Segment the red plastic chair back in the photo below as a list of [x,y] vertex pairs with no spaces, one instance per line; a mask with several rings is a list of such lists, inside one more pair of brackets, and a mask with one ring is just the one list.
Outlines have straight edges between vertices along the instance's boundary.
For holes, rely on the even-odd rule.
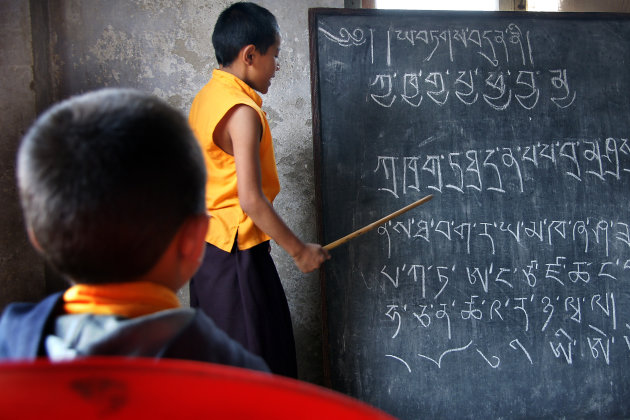
[[389,415],[356,400],[321,387],[274,375],[225,366],[185,361],[123,358],[87,358],[70,362],[52,363],[46,360],[0,364],[0,412],[3,418],[45,418],[84,419],[93,418],[138,419],[153,418],[280,419],[393,419]]

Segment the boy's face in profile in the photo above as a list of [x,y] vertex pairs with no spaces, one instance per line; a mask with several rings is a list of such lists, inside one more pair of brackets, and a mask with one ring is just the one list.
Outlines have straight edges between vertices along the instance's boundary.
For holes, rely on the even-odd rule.
[[279,35],[276,36],[276,41],[272,46],[268,48],[265,54],[261,54],[257,49],[256,52],[255,71],[249,81],[252,88],[266,95],[271,84],[271,80],[274,76],[276,71],[279,69],[278,60],[280,49],[281,39]]

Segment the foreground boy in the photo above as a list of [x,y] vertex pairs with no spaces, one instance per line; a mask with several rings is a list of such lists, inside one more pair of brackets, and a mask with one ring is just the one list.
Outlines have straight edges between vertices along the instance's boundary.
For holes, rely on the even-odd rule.
[[42,115],[25,136],[18,152],[17,173],[21,203],[29,236],[34,246],[73,285],[66,292],[52,295],[38,304],[13,304],[8,306],[0,320],[0,359],[29,359],[42,356],[57,360],[93,355],[135,356],[184,359],[218,363],[267,371],[265,363],[228,337],[202,311],[180,308],[176,293],[196,271],[204,253],[204,238],[208,223],[205,207],[205,167],[199,148],[183,117],[163,102],[135,91],[114,89],[83,95],[58,104]]
[[203,265],[190,283],[191,305],[200,307],[214,319],[220,327],[254,353],[262,356],[273,372],[292,377],[297,375],[295,348],[289,309],[282,285],[269,251],[271,238],[292,256],[298,268],[304,272],[314,271],[330,256],[319,244],[304,243],[291,231],[275,211],[271,204],[280,190],[270,130],[258,92],[266,94],[278,66],[277,59],[280,48],[279,29],[275,18],[268,10],[253,3],[242,2],[233,4],[221,13],[214,28],[212,40],[219,67],[213,71],[211,81],[197,94],[190,111],[189,122],[202,147],[208,169],[207,208],[212,217],[206,239],[208,246]]

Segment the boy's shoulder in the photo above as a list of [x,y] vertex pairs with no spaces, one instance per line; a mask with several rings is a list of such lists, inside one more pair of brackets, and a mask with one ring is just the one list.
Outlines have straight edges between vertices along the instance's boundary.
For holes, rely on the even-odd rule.
[[7,358],[33,358],[39,356],[43,334],[56,313],[60,312],[63,304],[63,292],[59,292],[49,296],[38,303],[12,303],[6,307],[0,319],[0,359]]
[[199,92],[196,96],[193,103],[197,102],[206,103],[221,108],[223,104],[227,105],[235,103],[243,103],[253,107],[257,110],[261,109],[262,104],[262,100],[258,94],[243,81],[236,76],[221,70],[215,69],[211,78],[208,82]]
[[[122,321],[126,326],[107,332],[121,340],[120,349],[124,354],[125,347],[129,347],[129,343],[125,344],[124,335],[128,338],[134,336],[127,333],[136,331],[140,337],[137,341],[145,340],[152,331],[156,331],[156,338],[164,337],[155,342],[153,355],[158,357],[184,359],[223,364],[264,371],[268,371],[268,367],[261,358],[250,353],[216,326],[212,320],[199,309],[180,308],[154,314],[139,318]],[[13,303],[7,306],[0,319],[0,359],[31,359],[45,355],[43,342],[55,326],[58,316],[62,313],[63,299],[63,291],[49,296],[38,303]],[[165,329],[171,331],[170,337],[164,334]],[[111,346],[113,342],[109,337],[107,345]]]
[[235,76],[230,75],[224,72],[214,72],[212,78],[199,92],[194,99],[190,109],[189,117],[189,121],[194,131],[198,134],[207,132],[211,128],[220,130],[219,121],[223,121],[224,123],[233,117],[234,113],[230,111],[239,105],[244,105],[256,111],[250,114],[250,118],[260,121],[265,118],[265,114],[261,107],[262,103],[258,96],[247,91],[242,82]]
[[269,370],[263,359],[249,352],[236,341],[231,338],[222,330],[200,309],[194,309],[194,315],[186,327],[181,332],[164,353],[162,357],[173,358],[178,358],[230,365],[268,372]]

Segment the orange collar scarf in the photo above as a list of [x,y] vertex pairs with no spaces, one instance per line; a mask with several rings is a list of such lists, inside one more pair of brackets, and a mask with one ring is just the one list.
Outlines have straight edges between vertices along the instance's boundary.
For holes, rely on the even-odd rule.
[[98,315],[117,315],[129,318],[137,317],[168,309],[179,308],[180,304],[176,294],[166,287],[152,282],[133,282],[129,283],[113,283],[102,285],[93,285],[79,284],[70,288],[64,293],[65,311],[69,314],[91,313]]

